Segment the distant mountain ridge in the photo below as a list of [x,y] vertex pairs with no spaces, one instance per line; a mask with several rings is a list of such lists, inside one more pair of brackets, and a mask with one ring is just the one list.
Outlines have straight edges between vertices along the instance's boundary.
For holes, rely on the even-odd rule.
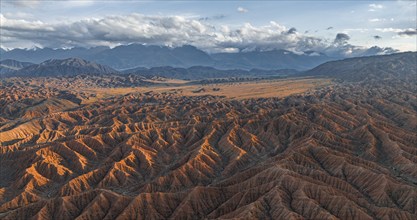
[[82,74],[90,74],[97,75],[104,74],[119,73],[110,67],[81,59],[79,58],[69,58],[61,60],[55,59],[48,60],[39,64],[30,65],[19,70],[9,73],[8,76],[38,77],[39,76],[70,76]]
[[412,77],[417,78],[417,52],[403,52],[405,53],[400,53],[388,55],[373,56],[352,58],[341,60],[327,62],[307,71],[301,73],[301,75],[310,76],[325,76],[350,81],[362,81],[368,79],[401,79],[403,80]]
[[194,66],[187,68],[169,66],[151,67],[153,68],[140,67],[119,71],[107,66],[88,61],[78,58],[70,58],[61,60],[57,59],[52,59],[38,64],[34,64],[12,60],[4,60],[0,62],[1,66],[2,76],[70,76],[84,74],[92,74],[96,75],[105,74],[133,74],[147,77],[152,76],[159,76],[169,78],[192,80],[197,80],[217,78],[242,77],[261,77],[298,75],[299,76],[323,76],[350,81],[362,81],[368,79],[394,79],[406,80],[412,77],[417,77],[417,52],[406,52],[394,54],[353,58],[335,61],[330,61],[320,65],[312,69],[302,72],[292,69],[278,69],[274,70],[262,69],[253,69],[249,70],[241,69],[218,69],[208,66]]
[[216,78],[243,77],[257,77],[280,76],[292,75],[298,73],[298,71],[291,69],[269,70],[258,69],[246,70],[238,69],[222,70],[206,66],[194,66],[187,68],[183,68],[168,66],[147,68],[143,67],[135,68],[122,71],[115,70],[110,67],[78,58],[70,58],[66,59],[54,59],[48,60],[39,64],[23,63],[13,60],[6,60],[1,62],[14,63],[20,68],[13,69],[2,75],[8,77],[16,76],[25,77],[65,76],[72,76],[84,74],[100,75],[103,74],[133,74],[147,77],[152,76],[159,76],[169,78],[196,80]]
[[220,67],[218,68],[229,69],[237,68],[242,69],[251,69],[255,68],[272,70],[270,69],[291,69],[304,70],[312,68],[318,65],[328,61],[338,59],[326,56],[325,54],[312,52],[303,54],[296,54],[290,51],[284,50],[272,50],[270,51],[256,51],[237,53],[223,53],[213,54],[212,56],[216,61],[216,66]]
[[51,59],[64,59],[73,57],[77,57],[110,66],[115,69],[121,70],[139,67],[145,67],[150,68],[164,66],[169,66],[183,68],[188,68],[194,66],[207,66],[219,69],[244,69],[248,70],[256,68],[259,69],[293,69],[304,70],[312,68],[327,61],[336,59],[338,58],[329,57],[324,54],[312,51],[308,51],[303,54],[296,54],[290,51],[284,50],[259,51],[230,53],[221,53],[209,54],[193,46],[187,45],[173,48],[164,46],[132,44],[119,46],[112,48],[107,47],[79,48],[65,49],[37,48],[28,50],[24,49],[15,49],[8,51],[1,51],[1,59],[11,59],[28,62],[39,63]]
[[194,66],[187,68],[182,68],[167,66],[161,67],[143,68],[143,67],[131,69],[123,71],[123,73],[135,74],[148,77],[149,76],[159,76],[168,78],[172,78],[190,80],[194,80],[209,79],[218,78],[241,77],[262,77],[279,76],[283,76],[292,75],[298,73],[298,71],[291,69],[268,70],[258,69],[245,70],[241,69],[234,69],[222,70],[211,67],[203,66]]
[[15,60],[9,59],[5,59],[7,60],[1,60],[0,63],[0,74],[5,74],[13,72],[21,69],[28,66],[33,65],[33,63],[26,62],[22,62]]

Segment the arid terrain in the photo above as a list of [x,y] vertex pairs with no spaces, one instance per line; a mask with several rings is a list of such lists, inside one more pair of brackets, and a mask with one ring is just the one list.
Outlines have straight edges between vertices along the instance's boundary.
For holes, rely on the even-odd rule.
[[[336,63],[329,68],[324,64],[302,77],[296,78],[203,84],[195,84],[182,80],[154,80],[135,75],[122,76],[50,77],[2,78],[0,87],[0,219],[261,219],[417,219],[417,92],[416,53],[382,57],[380,64],[367,58]],[[374,69],[366,66],[350,69],[356,62],[367,63]],[[330,71],[344,74],[335,74],[331,77]]]
[[106,88],[94,88],[85,90],[98,95],[101,97],[109,97],[115,95],[119,95],[134,92],[146,93],[150,92],[179,94],[185,96],[196,96],[211,95],[224,97],[230,99],[264,98],[271,97],[285,97],[289,95],[302,93],[323,87],[331,85],[331,81],[328,79],[314,78],[295,78],[293,79],[267,80],[240,82],[208,84],[199,84],[187,83],[187,81],[171,80],[158,81],[150,80],[146,80],[144,82],[153,83],[153,85],[148,86],[125,88],[114,88],[110,89]]

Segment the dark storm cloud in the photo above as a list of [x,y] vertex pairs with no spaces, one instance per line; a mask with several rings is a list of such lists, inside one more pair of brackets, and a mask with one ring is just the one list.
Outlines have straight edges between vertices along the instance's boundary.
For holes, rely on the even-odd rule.
[[338,33],[335,38],[334,41],[335,44],[340,44],[347,43],[348,40],[350,40],[350,36],[344,33]]
[[402,35],[411,36],[417,35],[417,29],[413,30],[406,30],[399,32],[398,31],[398,35]]
[[287,31],[287,34],[295,34],[297,31],[297,29],[293,27],[291,28]]

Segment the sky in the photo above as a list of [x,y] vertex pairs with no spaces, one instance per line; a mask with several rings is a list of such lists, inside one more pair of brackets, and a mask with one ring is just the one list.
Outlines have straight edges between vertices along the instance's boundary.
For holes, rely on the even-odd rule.
[[106,46],[112,47],[133,43],[170,46],[192,45],[209,53],[280,49],[301,53],[312,51],[319,53],[353,55],[363,53],[371,48],[378,53],[389,53],[397,51],[417,51],[416,26],[417,8],[415,0],[357,1],[318,1],[314,0],[278,1],[166,1],[78,0],[43,1],[39,0],[19,1],[1,0],[0,22],[1,26],[0,45],[3,49],[44,47],[59,48]]

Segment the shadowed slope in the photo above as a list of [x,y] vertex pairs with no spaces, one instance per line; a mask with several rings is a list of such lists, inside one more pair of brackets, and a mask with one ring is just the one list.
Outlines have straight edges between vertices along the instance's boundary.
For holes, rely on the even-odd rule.
[[42,76],[72,76],[76,75],[85,74],[99,75],[106,74],[117,73],[117,71],[108,66],[102,65],[92,62],[77,58],[67,58],[69,59],[58,60],[56,59],[48,60],[39,64],[36,64],[25,67],[14,72],[9,72],[9,76],[37,77]]
[[401,53],[389,55],[364,57],[356,58],[351,58],[343,60],[327,62],[301,74],[304,75],[315,76],[319,75],[351,81],[376,80],[382,80],[380,79],[391,80],[401,79],[410,80],[416,80],[417,70],[417,52],[408,52],[404,53]]

